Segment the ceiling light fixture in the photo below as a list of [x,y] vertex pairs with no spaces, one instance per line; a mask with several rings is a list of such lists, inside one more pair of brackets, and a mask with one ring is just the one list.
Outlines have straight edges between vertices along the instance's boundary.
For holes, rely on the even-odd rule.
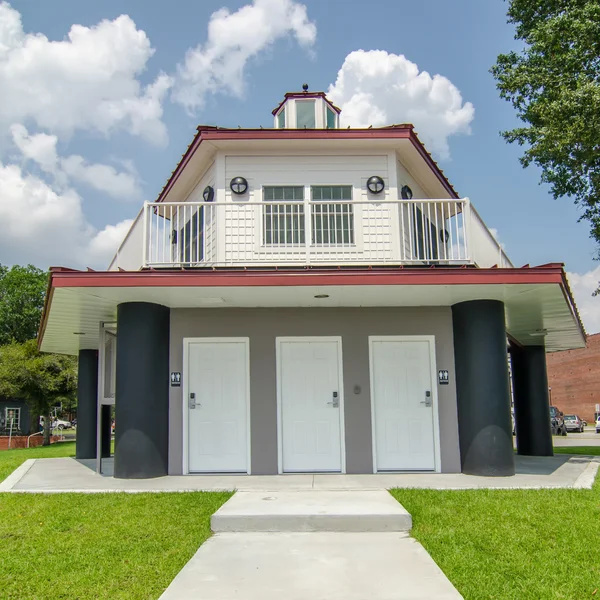
[[319,299],[329,298],[329,295],[327,294],[318,294],[314,296],[314,298]]
[[532,332],[529,333],[529,336],[532,337],[542,337],[546,336],[548,332],[547,329],[537,329],[536,331]]

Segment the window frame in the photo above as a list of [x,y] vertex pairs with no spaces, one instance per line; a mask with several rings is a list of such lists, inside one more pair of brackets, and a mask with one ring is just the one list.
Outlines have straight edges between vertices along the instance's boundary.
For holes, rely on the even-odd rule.
[[[358,248],[357,237],[358,239],[356,223],[360,215],[357,210],[360,206],[355,205],[354,194],[355,186],[351,183],[345,183],[343,184],[313,184],[309,185],[309,201],[311,204],[310,212],[311,222],[311,235],[310,246],[317,248],[330,248],[334,250],[337,248]],[[349,199],[342,198],[339,200],[331,200],[331,202],[338,202],[348,204],[351,209],[349,213],[352,225],[348,230],[351,234],[351,241],[338,243],[324,242],[326,241],[317,242],[314,227],[313,227],[316,214],[313,214],[314,188],[350,188]],[[328,200],[315,200],[322,206],[327,204]],[[330,216],[328,212],[326,216]],[[343,235],[343,227],[342,229],[342,237]]]
[[[198,206],[196,211],[190,217],[182,226],[178,228],[178,235],[180,239],[179,248],[178,264],[187,265],[198,264],[204,262],[206,253],[205,242],[205,221],[204,206]],[[201,239],[199,245],[197,242],[197,236],[194,240],[192,233],[200,235]],[[197,250],[200,256],[196,256],[196,260],[192,260],[193,254]],[[189,225],[189,233],[184,236],[184,231]],[[187,258],[186,251],[189,252],[189,256],[190,260],[183,260]],[[186,241],[189,245],[186,249]],[[196,225],[192,224],[195,220]]]
[[[302,184],[298,185],[282,184],[272,184],[271,183],[261,185],[261,202],[262,206],[257,207],[259,211],[258,219],[260,223],[259,232],[259,239],[258,247],[262,249],[278,248],[283,251],[289,250],[295,252],[297,248],[306,247],[306,234],[307,236],[306,217],[307,213],[306,206],[306,186]],[[298,213],[298,217],[302,217],[302,228],[298,229],[300,234],[298,241],[289,243],[273,242],[268,243],[266,240],[267,231],[265,227],[265,215],[264,208],[270,204],[287,203],[296,203],[302,207],[302,213]],[[275,188],[294,188],[302,190],[302,199],[297,200],[273,199],[265,199],[265,190]],[[300,240],[303,234],[304,239]],[[273,235],[273,229],[270,234]]]
[[9,419],[8,415],[9,411],[16,411],[17,416],[15,425],[13,431],[20,430],[21,420],[21,407],[12,407],[6,406],[5,409],[4,422],[4,426],[5,430],[9,430],[10,425],[9,423]]

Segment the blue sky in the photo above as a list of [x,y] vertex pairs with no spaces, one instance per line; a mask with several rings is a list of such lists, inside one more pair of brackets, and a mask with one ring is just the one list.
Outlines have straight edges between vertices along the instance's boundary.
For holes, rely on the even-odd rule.
[[[489,70],[498,54],[516,48],[512,27],[505,22],[506,3],[500,0],[430,0],[426,2],[330,0],[213,0],[171,2],[54,0],[48,3],[29,0],[0,4],[0,88],[12,90],[0,109],[0,162],[8,195],[0,203],[11,216],[0,228],[0,263],[33,262],[41,267],[57,264],[101,267],[144,199],[153,201],[191,140],[198,123],[248,127],[272,126],[271,110],[287,91],[299,90],[304,81],[314,90],[328,90],[345,65],[346,82],[352,73],[347,57],[357,50],[383,50],[390,57],[401,54],[421,72],[441,75],[462,98],[454,109],[464,120],[454,130],[435,125],[435,110],[444,114],[443,104],[414,119],[405,116],[419,111],[408,98],[394,97],[394,71],[376,83],[383,92],[379,108],[393,122],[413,121],[459,194],[470,197],[489,227],[494,229],[515,265],[565,261],[588,330],[600,330],[600,298],[589,298],[600,272],[586,223],[577,223],[578,211],[568,199],[553,201],[534,167],[523,171],[519,163],[520,148],[507,145],[498,133],[517,124],[512,107],[499,97]],[[22,232],[31,217],[38,230],[34,241]],[[224,6],[239,19],[229,22],[224,13],[210,17]],[[474,118],[465,118],[465,103],[474,105]],[[224,77],[218,72],[221,64],[231,69]],[[260,8],[268,14],[267,22],[260,22]],[[187,62],[186,52],[197,50]],[[212,17],[213,35],[208,29]]]

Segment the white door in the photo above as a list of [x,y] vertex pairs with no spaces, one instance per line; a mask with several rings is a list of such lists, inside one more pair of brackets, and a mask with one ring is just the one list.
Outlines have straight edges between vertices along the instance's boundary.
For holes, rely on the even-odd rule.
[[283,472],[338,472],[342,470],[341,427],[342,396],[340,364],[341,349],[339,340],[328,341],[311,339],[310,341],[297,341],[279,340],[280,431],[281,435],[281,464]]
[[187,395],[188,425],[188,468],[190,472],[248,472],[248,404],[249,398],[248,383],[248,340],[222,341],[188,341]]
[[432,385],[431,340],[388,340],[371,338],[371,371],[373,398],[373,428],[376,470],[435,470],[434,412],[434,389]]

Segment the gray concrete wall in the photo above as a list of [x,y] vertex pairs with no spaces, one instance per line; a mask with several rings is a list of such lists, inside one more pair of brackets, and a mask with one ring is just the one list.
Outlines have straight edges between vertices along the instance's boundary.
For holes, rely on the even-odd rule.
[[[342,336],[345,419],[346,464],[348,473],[372,473],[372,447],[368,335],[434,335],[436,339],[436,368],[450,371],[450,385],[438,386],[440,426],[441,464],[442,472],[460,472],[451,308],[447,307],[423,308],[275,308],[241,309],[230,308],[172,309],[170,335],[170,371],[183,371],[183,339],[189,337],[250,337],[251,466],[253,474],[277,474],[276,336]],[[169,433],[169,474],[182,474],[182,388],[170,388]],[[353,392],[357,384],[361,389],[360,395]]]

